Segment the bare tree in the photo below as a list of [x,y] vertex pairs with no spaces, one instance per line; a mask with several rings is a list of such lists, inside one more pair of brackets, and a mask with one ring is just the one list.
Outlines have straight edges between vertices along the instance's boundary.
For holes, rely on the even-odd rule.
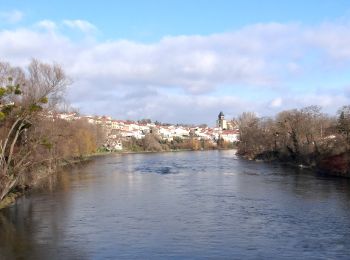
[[[317,106],[310,106],[300,109],[295,109],[280,112],[274,119],[268,118],[257,118],[253,113],[243,113],[239,119],[240,138],[239,149],[239,153],[243,154],[251,158],[273,158],[281,160],[285,160],[314,165],[326,154],[339,153],[343,151],[334,148],[339,147],[340,140],[335,134],[335,124],[333,119],[325,114],[321,113],[321,108]],[[347,109],[343,108],[339,113],[338,130],[340,125],[343,133],[347,136],[347,117],[349,118],[350,123],[350,112],[348,117],[347,115]]]
[[39,132],[34,130],[45,117],[44,108],[53,108],[58,102],[62,95],[64,88],[69,84],[67,77],[59,65],[55,64],[51,65],[42,63],[34,59],[29,66],[27,71],[12,67],[6,63],[0,63],[0,97],[1,111],[0,117],[2,120],[0,123],[1,130],[0,149],[0,201],[16,185],[21,178],[28,167],[35,163],[33,155],[33,151],[44,142],[41,135],[28,135]]

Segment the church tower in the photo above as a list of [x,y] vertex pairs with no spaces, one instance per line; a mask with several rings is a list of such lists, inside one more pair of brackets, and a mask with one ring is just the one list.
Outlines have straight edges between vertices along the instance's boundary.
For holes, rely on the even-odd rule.
[[227,130],[227,121],[225,120],[223,112],[221,111],[218,116],[217,125],[217,127],[223,130]]

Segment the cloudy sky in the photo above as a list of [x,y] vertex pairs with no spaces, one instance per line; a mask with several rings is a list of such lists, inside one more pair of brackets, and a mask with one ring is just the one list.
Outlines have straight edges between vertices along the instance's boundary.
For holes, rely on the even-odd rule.
[[218,113],[222,110],[228,118],[235,117],[244,111],[253,111],[262,116],[272,115],[284,109],[296,108],[312,105],[321,105],[326,113],[334,113],[340,106],[350,104],[350,0],[314,0],[272,1],[248,0],[236,1],[174,0],[82,1],[48,1],[0,0],[0,60],[21,66],[26,66],[32,57],[47,62],[58,62],[74,81],[67,91],[68,101],[83,114],[109,115],[119,119],[137,119],[144,118],[173,123],[206,123],[213,126]]

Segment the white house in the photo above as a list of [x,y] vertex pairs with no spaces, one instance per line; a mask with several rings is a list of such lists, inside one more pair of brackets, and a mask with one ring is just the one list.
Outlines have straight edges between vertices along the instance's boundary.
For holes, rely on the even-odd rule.
[[238,130],[223,130],[221,134],[220,133],[220,137],[225,141],[230,142],[235,142],[239,141],[239,134]]

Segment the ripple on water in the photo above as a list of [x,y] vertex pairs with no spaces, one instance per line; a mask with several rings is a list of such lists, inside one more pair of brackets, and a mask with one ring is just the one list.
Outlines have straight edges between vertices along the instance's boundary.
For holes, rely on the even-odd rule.
[[349,259],[350,241],[350,182],[336,179],[320,179],[311,174],[297,173],[278,166],[244,161],[225,151],[211,151],[209,152],[130,155],[113,158],[101,158],[79,169],[62,174],[62,182],[57,189],[51,192],[33,193],[29,196],[23,197],[12,207],[0,212],[0,259],[51,259],[216,259]]
[[143,166],[141,167],[137,167],[133,170],[137,173],[152,174],[154,174],[152,173],[164,175],[171,174],[178,174],[179,172],[179,170],[172,166]]

